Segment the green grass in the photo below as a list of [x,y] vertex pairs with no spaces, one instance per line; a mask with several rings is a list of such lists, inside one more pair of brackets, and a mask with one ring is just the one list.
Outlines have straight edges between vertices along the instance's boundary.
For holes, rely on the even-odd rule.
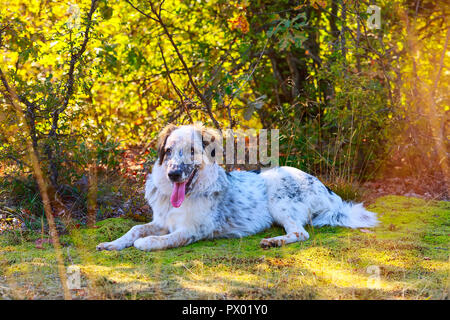
[[[449,263],[450,207],[449,202],[437,202],[397,196],[387,196],[379,199],[369,208],[379,214],[381,225],[374,229],[373,233],[334,227],[307,228],[311,236],[308,241],[266,250],[259,248],[259,241],[264,237],[282,235],[283,229],[272,228],[260,234],[240,239],[226,239],[201,241],[186,247],[154,252],[142,252],[134,248],[129,248],[119,252],[95,252],[95,245],[100,242],[115,239],[137,223],[127,219],[109,219],[98,223],[98,228],[77,230],[61,238],[66,266],[75,265],[81,268],[83,290],[72,290],[73,298],[174,299],[405,299],[448,299],[449,281]],[[3,234],[0,238],[0,294],[12,298],[62,298],[62,291],[57,274],[54,252],[52,246],[44,243],[44,249],[36,249],[30,236],[20,242]]]

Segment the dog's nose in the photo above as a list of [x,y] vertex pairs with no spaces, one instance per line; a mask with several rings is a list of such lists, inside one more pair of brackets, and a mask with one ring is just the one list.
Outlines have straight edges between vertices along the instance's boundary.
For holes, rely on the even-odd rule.
[[177,170],[173,170],[168,173],[168,175],[171,181],[176,182],[180,180],[182,176],[182,170],[178,169]]

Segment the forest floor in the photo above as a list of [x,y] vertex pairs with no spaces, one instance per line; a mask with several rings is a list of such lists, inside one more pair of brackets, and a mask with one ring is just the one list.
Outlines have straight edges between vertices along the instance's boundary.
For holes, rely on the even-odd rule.
[[[380,225],[373,229],[354,230],[337,227],[308,228],[311,237],[308,241],[265,250],[259,247],[260,238],[282,235],[283,229],[275,227],[256,235],[240,239],[226,239],[201,241],[186,247],[154,252],[142,252],[132,247],[119,252],[95,251],[96,244],[118,238],[133,225],[139,223],[127,218],[111,218],[98,222],[95,229],[75,228],[68,234],[61,236],[62,250],[66,267],[71,266],[80,271],[81,288],[70,290],[74,299],[334,299],[449,299],[449,269],[450,202],[389,195],[372,200],[369,209],[378,213]],[[20,233],[6,232],[0,235],[0,299],[49,299],[62,298],[62,289],[59,280],[53,247],[36,232],[26,231]]]

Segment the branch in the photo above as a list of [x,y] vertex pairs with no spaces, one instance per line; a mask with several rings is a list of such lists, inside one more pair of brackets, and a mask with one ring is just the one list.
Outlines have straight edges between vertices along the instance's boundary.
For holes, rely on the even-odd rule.
[[71,58],[69,71],[68,76],[68,81],[66,85],[67,89],[62,108],[64,110],[68,105],[70,99],[73,93],[74,79],[74,74],[75,66],[78,61],[82,55],[85,51],[89,40],[89,33],[91,28],[92,22],[92,16],[96,9],[96,4],[98,0],[92,0],[90,10],[87,16],[87,23],[84,34],[84,39],[80,49],[76,54],[72,54]]
[[[247,76],[245,80],[238,89],[237,89],[231,94],[231,98],[228,104],[223,106],[228,109],[229,118],[230,116],[231,118],[230,106],[232,102],[240,91],[253,75],[262,58],[265,53],[270,38],[267,38],[267,39],[263,48],[263,49],[260,54],[258,59],[255,64],[252,70]],[[231,122],[230,125],[230,129],[232,125],[232,123]],[[277,24],[280,25],[280,24],[281,23]]]
[[[56,133],[58,129],[59,115],[68,107],[70,99],[72,98],[74,92],[75,72],[75,66],[85,51],[89,40],[89,34],[92,23],[92,17],[97,7],[97,0],[91,0],[91,4],[90,9],[87,15],[87,21],[84,34],[84,38],[80,48],[77,53],[71,53],[71,56],[67,82],[66,83],[66,91],[62,106],[56,109],[52,114],[52,125],[47,137],[53,138],[56,137]],[[45,151],[49,164],[50,180],[53,186],[56,187],[58,178],[58,169],[54,160],[53,151],[50,143],[45,144]]]
[[150,19],[158,23],[159,23],[159,21],[149,15],[141,10],[137,7],[132,4],[131,1],[127,0],[126,1],[127,3],[131,5],[134,9],[149,19]]
[[[219,48],[220,50],[225,51],[225,52],[221,58],[219,64],[217,64],[213,73],[211,76],[211,78],[206,82],[211,83],[215,80],[215,79],[222,67],[225,62],[230,54],[232,47],[235,43],[238,38],[239,37],[235,36],[230,43],[229,48],[227,49]],[[206,84],[202,87],[204,88],[206,85]]]
[[200,91],[198,87],[194,81],[192,74],[189,69],[185,61],[183,56],[180,52],[178,47],[175,42],[166,25],[162,20],[161,12],[162,10],[163,0],[159,5],[158,10],[150,1],[151,10],[156,19],[150,15],[144,12],[136,7],[128,0],[125,1],[140,13],[146,17],[158,23],[163,29],[164,33],[168,38],[178,57],[186,73],[187,73],[190,85],[192,86],[197,96],[205,107],[208,114],[217,129],[221,130],[220,124],[215,118],[212,112],[210,103]]
[[29,168],[31,168],[31,166],[27,163],[26,162],[16,158],[17,157],[15,157],[11,155],[7,155],[6,158],[8,158],[14,161],[19,165],[21,166],[25,166]]
[[173,47],[189,78],[189,82],[193,88],[196,94],[202,102],[206,108],[208,113],[216,128],[220,130],[220,125],[212,113],[210,104],[204,96],[200,91],[195,83],[192,75],[183,57],[174,41],[172,36],[169,32],[166,25],[162,20],[160,13],[157,13],[155,7],[154,9],[153,4],[151,4],[151,9],[153,13],[157,16],[159,24],[163,27],[164,32],[168,38]]
[[5,76],[1,70],[0,71],[0,80],[1,80],[3,85],[5,88],[6,92],[2,92],[6,100],[8,100],[12,105],[13,101],[13,100],[10,93],[11,91],[11,89],[7,81]]
[[[146,77],[140,78],[135,78],[128,80],[119,80],[115,79],[110,81],[99,81],[97,82],[103,84],[114,83],[133,83],[133,82],[137,83],[150,81],[150,84],[154,82],[159,81],[158,77],[164,76],[168,74],[174,74],[179,73],[184,71],[184,68],[177,68],[175,69],[163,71],[159,73],[152,74]],[[190,68],[192,69],[200,65],[200,61],[194,65]]]
[[61,107],[56,109],[53,114],[53,118],[52,127],[49,133],[49,136],[54,136],[56,132],[57,128],[57,123],[59,119],[59,114],[65,110],[68,106],[70,100],[73,95],[74,89],[75,66],[85,51],[89,40],[89,35],[92,24],[92,17],[97,7],[96,5],[98,0],[91,0],[91,4],[90,9],[87,16],[87,22],[84,34],[84,38],[82,44],[80,48],[76,54],[71,53],[71,57],[68,75],[68,79],[66,85],[66,93],[64,97],[63,103]]
[[167,72],[167,75],[175,91],[179,97],[180,98],[180,102],[185,108],[186,113],[187,113],[192,124],[193,122],[193,120],[190,114],[188,107],[183,102],[183,101],[188,98],[182,95],[184,95],[178,88],[175,84],[172,78],[167,65],[163,50],[161,45],[158,41],[158,44],[163,61],[165,68]]
[[[25,114],[28,116],[24,117],[29,121],[30,136],[32,140],[33,151],[39,159],[38,144],[38,140],[36,131],[35,120],[36,117],[35,110],[37,107],[35,102],[31,102],[23,95],[18,95],[18,100],[28,107]],[[0,76],[1,77],[1,81],[7,91],[5,92],[2,91],[3,96],[13,105],[13,98],[11,95],[12,90],[7,81],[5,76],[2,72]],[[0,48],[2,44],[2,34],[4,30],[10,26],[6,24],[6,26],[0,29]],[[17,65],[16,70],[17,72]]]

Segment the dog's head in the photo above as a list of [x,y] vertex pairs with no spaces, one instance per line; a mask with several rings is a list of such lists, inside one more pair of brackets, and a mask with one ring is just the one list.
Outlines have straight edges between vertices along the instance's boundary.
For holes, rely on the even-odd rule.
[[207,129],[199,125],[179,126],[169,125],[159,134],[158,149],[158,158],[157,163],[160,174],[161,183],[170,184],[172,188],[170,200],[173,206],[177,208],[181,206],[187,194],[194,190],[197,182],[203,170],[214,163],[215,155],[219,139],[217,137],[217,133],[210,129]]

